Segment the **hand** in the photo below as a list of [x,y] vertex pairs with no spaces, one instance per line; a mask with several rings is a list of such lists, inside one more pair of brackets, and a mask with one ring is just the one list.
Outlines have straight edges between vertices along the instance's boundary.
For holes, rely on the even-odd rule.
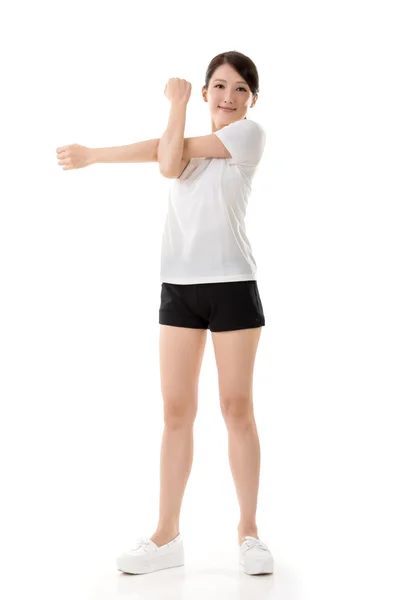
[[58,164],[63,165],[63,170],[68,170],[82,168],[90,165],[95,162],[92,149],[78,144],[73,144],[57,148],[57,157],[59,160]]
[[173,103],[181,104],[186,105],[190,99],[191,91],[191,83],[184,79],[176,78],[170,78],[165,87],[164,94],[172,104]]

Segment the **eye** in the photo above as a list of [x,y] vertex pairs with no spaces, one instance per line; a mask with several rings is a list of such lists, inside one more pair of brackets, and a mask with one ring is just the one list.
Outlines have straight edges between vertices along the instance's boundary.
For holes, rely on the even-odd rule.
[[[240,87],[236,89],[240,89],[246,92],[247,91],[246,88],[242,87]],[[223,87],[223,84],[217,84],[213,87],[217,87],[219,86]]]

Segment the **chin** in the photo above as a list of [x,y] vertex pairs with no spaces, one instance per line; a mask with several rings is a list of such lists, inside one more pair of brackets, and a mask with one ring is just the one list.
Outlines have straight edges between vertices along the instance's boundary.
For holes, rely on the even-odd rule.
[[214,113],[214,120],[218,122],[222,122],[227,123],[238,120],[238,119],[242,118],[236,111],[231,113],[224,113],[220,111],[217,109],[216,113]]

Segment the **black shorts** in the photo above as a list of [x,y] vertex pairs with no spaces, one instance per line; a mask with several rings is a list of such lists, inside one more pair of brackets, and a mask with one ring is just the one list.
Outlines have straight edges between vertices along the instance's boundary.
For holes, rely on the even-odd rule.
[[159,312],[159,323],[173,326],[204,329],[209,329],[213,332],[217,332],[265,326],[265,318],[256,280],[192,284],[175,284],[162,282],[161,287],[161,302]]

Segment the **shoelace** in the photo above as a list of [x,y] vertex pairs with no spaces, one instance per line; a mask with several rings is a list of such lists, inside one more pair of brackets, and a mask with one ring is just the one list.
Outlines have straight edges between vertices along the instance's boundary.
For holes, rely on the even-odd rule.
[[138,538],[138,539],[134,547],[132,547],[133,552],[134,551],[139,549],[143,546],[147,546],[151,543],[150,542],[149,538]]
[[256,546],[262,549],[263,550],[267,551],[268,549],[264,543],[259,540],[255,539],[256,540],[250,540],[246,539],[245,542],[247,549],[251,549],[249,548]]

